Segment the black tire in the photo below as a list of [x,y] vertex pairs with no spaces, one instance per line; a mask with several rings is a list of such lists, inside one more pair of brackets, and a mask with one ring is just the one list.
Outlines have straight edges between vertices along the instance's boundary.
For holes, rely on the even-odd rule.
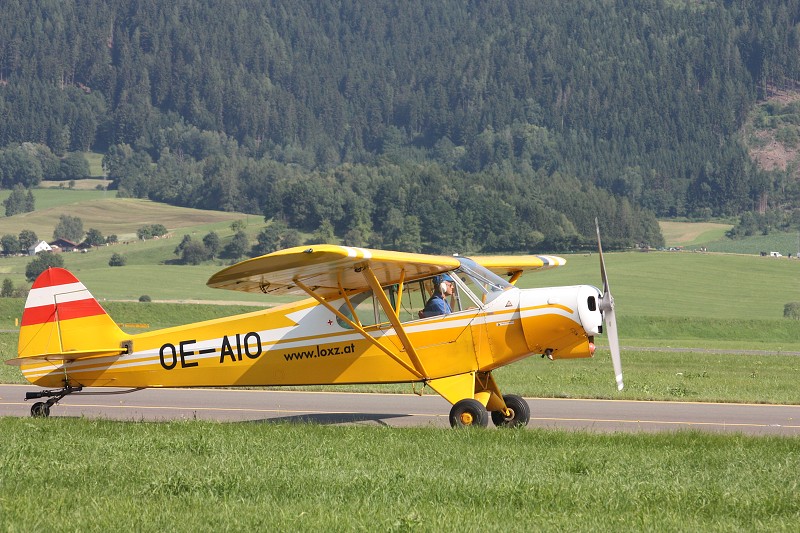
[[485,406],[475,399],[464,399],[455,403],[451,409],[449,417],[450,423],[452,427],[480,427],[484,428],[488,426],[488,421],[489,417]]
[[31,410],[31,416],[35,418],[44,418],[49,417],[50,409],[46,402],[37,402],[32,405]]
[[511,412],[511,416],[506,417],[502,411],[492,411],[491,416],[493,423],[498,427],[523,427],[528,424],[530,417],[530,408],[528,403],[520,396],[508,394],[503,396],[506,405]]

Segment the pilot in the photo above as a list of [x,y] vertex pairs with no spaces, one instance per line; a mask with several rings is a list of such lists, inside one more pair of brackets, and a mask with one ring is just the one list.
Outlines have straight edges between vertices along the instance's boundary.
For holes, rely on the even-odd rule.
[[446,298],[453,295],[455,285],[451,276],[447,274],[434,277],[434,285],[435,289],[433,294],[428,300],[424,308],[419,313],[419,318],[424,318],[448,314],[452,312],[449,304]]

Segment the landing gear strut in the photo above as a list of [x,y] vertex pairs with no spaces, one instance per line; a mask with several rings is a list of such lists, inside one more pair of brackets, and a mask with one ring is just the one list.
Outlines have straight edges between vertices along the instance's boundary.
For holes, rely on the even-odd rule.
[[72,393],[82,391],[82,386],[74,387],[68,384],[60,390],[46,390],[26,393],[25,400],[45,398],[50,398],[45,402],[37,402],[32,405],[31,410],[31,416],[35,418],[45,418],[49,416],[51,407],[63,398]]

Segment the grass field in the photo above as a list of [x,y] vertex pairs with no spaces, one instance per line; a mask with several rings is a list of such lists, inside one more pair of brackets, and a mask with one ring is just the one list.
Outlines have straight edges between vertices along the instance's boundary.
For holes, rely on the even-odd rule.
[[[800,468],[800,439],[694,433],[605,435],[539,430],[505,431],[469,431],[249,423],[236,424],[115,422],[54,417],[46,420],[0,418],[0,531],[82,530],[193,531],[217,529],[231,530],[544,531],[795,531],[800,517],[797,473]],[[624,346],[662,346],[662,352],[631,348],[622,351],[626,390],[616,394],[608,352],[601,348],[592,360],[550,361],[532,357],[495,372],[501,389],[531,397],[590,397],[800,404],[800,356],[744,354],[703,352],[700,348],[800,351],[800,322],[782,319],[783,303],[800,300],[800,262],[751,256],[681,253],[617,253],[606,258]],[[249,311],[254,307],[117,302],[147,294],[155,300],[248,300],[266,303],[261,296],[205,289],[206,278],[223,266],[222,262],[192,267],[165,264],[178,242],[175,238],[124,245],[64,256],[67,268],[73,269],[118,322],[162,327]],[[89,196],[75,204],[58,202],[99,191],[58,191],[43,228],[68,205],[68,214],[91,213],[91,203],[103,204],[96,219],[99,230],[124,222],[132,229],[172,215],[156,211],[137,217],[138,209]],[[598,255],[567,255],[567,267],[526,276],[521,287],[589,283],[600,285]],[[22,300],[0,299],[1,359],[16,355],[15,319],[20,315]],[[201,218],[181,227],[184,212],[174,221],[177,238],[185,232],[199,238],[212,229],[227,237],[230,219]],[[0,276],[22,283],[27,258],[0,259]],[[0,382],[23,382],[17,368],[0,365]],[[106,266],[111,253],[123,250],[129,265],[118,269]],[[410,392],[410,385],[347,389]],[[720,228],[706,228],[690,239],[700,243]],[[1,233],[19,233],[14,216]],[[686,353],[665,350],[675,346],[699,348]],[[260,219],[247,229],[253,234],[264,224]]]
[[[630,253],[607,254],[606,263],[612,290],[621,316],[655,316],[700,317],[721,319],[782,318],[785,303],[800,301],[800,261],[736,255],[666,252]],[[565,255],[567,266],[529,275],[520,282],[522,286],[539,286],[587,283],[602,286],[599,273],[599,260],[596,254],[583,255]]]
[[736,240],[728,239],[724,234],[734,225],[729,223],[659,221],[660,225],[667,247],[682,247],[688,251],[696,250],[704,247],[710,252],[757,255],[763,252],[777,251],[786,256],[800,253],[800,235],[795,232],[774,232],[767,235],[756,235]]
[[797,473],[800,469],[799,439],[682,433],[678,435],[619,434],[609,435],[532,430],[514,431],[462,431],[419,428],[399,430],[369,427],[331,427],[303,424],[123,423],[74,419],[25,420],[0,419],[0,529],[10,531],[78,530],[83,531],[212,531],[494,531],[795,531],[800,514]]
[[[109,180],[102,178],[89,178],[74,181],[70,180],[43,180],[38,186],[43,189],[67,189],[88,191],[91,190],[105,190],[111,182]],[[107,196],[112,197],[116,194],[114,191]]]
[[[649,352],[630,348],[624,355],[627,389],[622,397],[641,399],[689,399],[693,400],[800,403],[795,356],[769,356],[759,360],[739,355],[718,356],[702,353],[701,349],[800,352],[800,322],[782,318],[784,304],[800,300],[800,261],[740,255],[660,252],[644,253],[608,253],[606,261],[616,302],[622,343],[627,347],[696,348],[694,353]],[[205,281],[225,264],[218,262],[195,266],[156,264],[171,258],[178,239],[172,238],[100,248],[86,254],[65,254],[66,265],[85,283],[118,323],[144,323],[155,329],[252,310],[244,307],[183,306],[117,302],[121,300],[136,300],[145,293],[154,300],[197,301],[224,300],[273,305],[288,300],[206,288]],[[510,367],[507,375],[513,391],[530,396],[575,396],[606,397],[614,391],[609,388],[609,368],[600,355],[591,361],[562,361],[551,365],[534,359]],[[598,254],[566,255],[567,266],[528,275],[519,282],[522,287],[600,283]],[[0,300],[0,328],[12,329],[7,341],[0,337],[3,359],[15,356],[14,320],[21,315],[22,300]],[[0,277],[7,275],[20,284],[27,258],[0,259]],[[204,221],[185,230],[198,238],[212,229],[229,234],[228,221]],[[108,258],[116,250],[124,250],[129,265],[117,268],[107,267]],[[20,381],[18,369],[6,368],[0,379]],[[407,392],[408,388],[392,389]]]
[[[631,348],[623,356],[627,387],[622,397],[641,399],[685,399],[711,401],[774,402],[800,403],[800,389],[796,388],[798,358],[792,355],[768,356],[757,360],[750,356],[705,354],[701,349],[800,352],[800,322],[782,318],[784,303],[800,300],[800,261],[780,260],[751,256],[662,252],[609,254],[606,260],[617,305],[622,344],[628,347],[695,348],[693,353],[648,352]],[[111,268],[102,263],[110,252],[106,247],[87,254],[69,254],[65,260],[119,323],[147,323],[154,329],[243,312],[254,308],[128,303],[113,300],[135,300],[144,293],[156,300],[181,300],[230,299],[266,304],[283,303],[257,295],[208,289],[203,283],[223,264],[188,266],[146,264],[175,245],[175,240],[166,244],[165,240],[133,244],[129,267]],[[614,391],[609,387],[610,366],[598,355],[594,360],[548,363],[534,359],[509,367],[510,390],[529,396],[573,396],[606,397]],[[568,255],[566,267],[528,275],[520,283],[521,287],[591,283],[600,285],[597,254]],[[21,315],[22,300],[0,300],[0,327],[14,329],[14,319]],[[12,332],[3,349],[3,358],[12,358],[16,352]],[[19,381],[18,369],[6,368],[0,379]],[[0,263],[11,264],[15,258]]]
[[136,230],[145,225],[160,223],[174,232],[184,228],[217,222],[229,222],[247,217],[237,213],[208,211],[170,206],[142,199],[124,198],[116,198],[114,191],[56,189],[36,189],[36,211],[20,214],[10,217],[0,218],[0,235],[9,234],[18,235],[21,230],[28,229],[33,231],[43,240],[51,240],[55,226],[60,215],[65,214],[78,217],[83,221],[84,230],[95,228],[105,235],[116,234],[120,240],[136,240]]
[[659,224],[667,247],[680,247],[691,248],[697,246],[701,246],[709,242],[718,240],[725,236],[725,232],[731,229],[732,224],[696,222],[693,223],[687,222],[668,221],[659,221]]
[[[606,260],[612,288],[621,316],[671,316],[726,319],[782,318],[785,303],[800,301],[800,261],[749,256],[660,252],[646,253],[608,253]],[[172,252],[179,242],[179,231],[174,238],[98,248],[86,254],[65,254],[65,263],[100,300],[136,300],[145,293],[155,300],[208,300],[270,302],[264,296],[206,288],[205,283],[212,274],[227,265],[221,261],[195,266],[156,264],[176,258]],[[520,282],[520,287],[581,284],[586,283],[601,286],[598,256],[592,255],[566,255],[567,265],[557,269],[526,275]],[[0,258],[0,278],[10,278],[16,287],[25,283],[24,273],[29,257]],[[231,234],[226,222],[192,228],[191,234],[198,239],[215,227],[221,235]],[[122,253],[128,260],[126,267],[108,267],[108,260],[114,252]]]
[[[85,228],[96,227],[105,235],[116,234],[123,239],[133,237],[138,227],[158,221],[172,231],[173,239],[137,241],[96,249],[86,254],[65,254],[65,262],[100,300],[135,300],[145,294],[156,300],[198,300],[263,301],[263,297],[205,288],[205,281],[227,263],[218,261],[197,266],[165,265],[177,257],[172,253],[184,233],[199,239],[213,229],[225,240],[231,238],[230,221],[243,220],[252,239],[265,224],[260,216],[177,208],[143,200],[110,198],[103,191],[36,190],[38,211],[0,219],[0,234],[18,234],[21,229],[32,229],[45,238],[50,236],[59,215],[64,212],[82,218]],[[755,255],[672,253],[609,253],[607,261],[613,290],[622,316],[675,316],[717,318],[782,318],[784,304],[800,300],[800,285],[796,281],[800,271],[800,261],[759,257]],[[600,285],[597,255],[567,255],[568,266],[527,276],[520,282],[522,287],[560,284],[589,283]],[[666,223],[674,234],[700,241],[726,227],[720,224]],[[24,270],[30,258],[0,258],[0,278],[9,278],[17,287],[25,283]],[[125,267],[108,267],[108,261],[113,253],[120,253],[128,259]]]
[[798,233],[772,233],[768,235],[759,235],[750,237],[740,240],[732,240],[725,238],[710,242],[706,244],[707,249],[714,252],[747,254],[758,254],[761,252],[767,252],[776,251],[786,256],[795,255],[800,251],[800,244]]

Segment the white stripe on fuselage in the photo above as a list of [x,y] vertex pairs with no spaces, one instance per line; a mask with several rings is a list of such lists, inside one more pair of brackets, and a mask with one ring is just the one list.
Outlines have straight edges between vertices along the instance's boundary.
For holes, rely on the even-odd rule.
[[[303,334],[304,327],[294,327],[257,331],[264,352],[290,350],[318,344],[349,342],[363,339],[362,335],[351,330],[341,330],[325,335],[311,335]],[[120,356],[97,358],[89,360],[76,360],[69,363],[68,370],[70,374],[105,371],[151,365],[160,363],[160,348],[153,348]],[[472,313],[457,319],[457,313],[443,320],[439,319],[427,321],[411,322],[405,326],[405,331],[410,334],[447,329],[464,329],[476,318]],[[486,324],[501,323],[517,320],[521,317],[541,316],[555,314],[574,320],[573,315],[558,307],[544,307],[538,308],[492,313],[486,316]],[[187,349],[195,353],[185,360],[190,362],[219,358],[224,337],[195,341]],[[63,368],[63,364],[57,364],[51,369],[36,368],[22,371],[27,378],[37,378]],[[393,329],[370,331],[372,338],[391,338],[397,337]],[[198,351],[214,348],[213,352],[200,355]],[[231,343],[237,334],[233,333],[226,336]],[[178,348],[181,341],[171,343]],[[290,337],[286,336],[291,333],[296,333]]]

